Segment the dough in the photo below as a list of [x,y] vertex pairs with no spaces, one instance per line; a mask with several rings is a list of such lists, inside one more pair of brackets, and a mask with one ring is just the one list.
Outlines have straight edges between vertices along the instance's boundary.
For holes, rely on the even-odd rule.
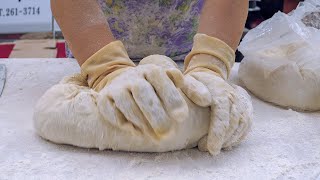
[[[179,89],[180,94],[185,100],[188,106],[187,117],[183,122],[175,121],[172,125],[172,130],[163,137],[157,140],[145,134],[134,133],[117,128],[105,120],[103,105],[106,91],[97,92],[89,88],[87,83],[83,76],[77,74],[73,76],[67,77],[58,84],[49,89],[40,99],[35,108],[34,117],[34,125],[37,132],[40,136],[53,142],[61,144],[68,144],[81,147],[90,148],[98,148],[102,150],[106,149],[141,152],[163,152],[196,147],[200,143],[201,150],[207,150],[206,139],[212,119],[211,108],[208,106],[204,107],[198,106],[188,99],[183,92]],[[239,138],[230,137],[226,140],[233,140],[229,142],[223,141],[223,148],[230,148],[238,144],[245,136],[249,130],[252,118],[252,106],[250,98],[246,92],[242,92],[240,102],[241,106],[239,110],[246,109],[249,116],[244,116],[245,118],[236,119],[243,114],[238,114],[229,118],[235,119],[225,123],[232,123],[230,128],[233,129],[239,126],[238,132]],[[110,85],[130,73],[130,71],[126,71],[113,80]],[[217,130],[219,133],[229,130],[228,125]],[[229,112],[229,108],[224,111]],[[236,109],[240,107],[233,107]]]
[[249,31],[240,44],[239,49],[245,57],[241,63],[239,69],[239,76],[246,88],[258,97],[265,101],[273,103],[282,107],[305,111],[316,111],[320,110],[320,42],[320,35],[319,26],[320,22],[319,15],[319,10],[320,0],[306,0],[301,2],[297,8],[289,14],[285,14],[280,12],[276,13],[273,17],[265,21],[255,28]]
[[40,99],[35,108],[34,117],[34,123],[37,133],[42,137],[56,143],[63,144],[70,144],[76,146],[88,148],[99,148],[100,150],[107,149],[128,151],[147,152],[162,152],[195,147],[200,139],[207,134],[209,125],[210,115],[210,108],[201,108],[192,103],[185,96],[189,109],[189,118],[178,124],[174,124],[174,130],[160,141],[153,140],[150,136],[134,135],[128,132],[118,129],[104,121],[97,105],[100,94],[88,88],[81,76],[77,75],[71,77],[67,77],[58,84],[49,89]]
[[260,98],[264,100],[281,106],[299,110],[316,111],[320,110],[320,57],[314,56],[314,53],[306,43],[301,41],[283,46],[275,47],[267,51],[263,51],[254,55],[245,57],[239,68],[239,77],[245,85],[247,89]]

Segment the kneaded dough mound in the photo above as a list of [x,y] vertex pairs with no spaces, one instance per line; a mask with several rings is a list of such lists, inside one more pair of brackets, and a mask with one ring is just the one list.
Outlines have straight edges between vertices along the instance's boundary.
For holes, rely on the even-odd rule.
[[285,107],[291,108],[297,110],[312,111],[316,111],[320,110],[320,57],[316,57],[312,54],[315,53],[309,49],[307,44],[297,42],[292,44],[257,53],[253,56],[247,56],[241,63],[239,70],[239,77],[245,85],[247,89],[260,98],[268,102]]
[[[198,106],[188,99],[183,92],[179,90],[186,102],[188,107],[187,118],[181,122],[176,121],[172,125],[171,131],[159,140],[156,140],[149,135],[141,133],[133,133],[130,131],[125,131],[113,125],[107,120],[104,112],[106,104],[103,102],[106,96],[105,91],[97,92],[89,88],[85,78],[79,74],[65,78],[58,84],[49,89],[40,99],[35,107],[34,118],[34,123],[35,129],[40,136],[55,143],[66,144],[88,148],[98,148],[102,150],[106,149],[141,152],[162,152],[192,148],[198,146],[200,150],[207,150],[207,140],[210,124],[214,123],[215,119],[211,119],[211,108]],[[241,112],[246,112],[241,119],[239,116],[231,116],[232,125],[228,128],[220,128],[219,133],[223,130],[228,131],[238,127],[237,134],[223,140],[222,148],[229,149],[242,141],[250,129],[251,123],[253,116],[253,110],[250,96],[240,87],[233,85],[237,93],[238,103],[238,107],[232,106]],[[142,60],[137,68],[148,68],[149,60],[162,67],[170,66],[170,64],[161,63],[167,58],[163,56],[149,56]],[[117,78],[125,78],[133,72],[135,67],[121,74],[111,82],[109,86],[111,87],[117,83]],[[229,108],[224,110],[229,113]],[[238,139],[238,135],[241,135]]]
[[210,108],[201,108],[195,105],[187,99],[189,107],[189,119],[181,123],[174,125],[174,131],[160,141],[156,141],[145,135],[133,134],[128,131],[124,131],[113,126],[105,120],[98,106],[101,101],[103,94],[94,91],[87,86],[84,78],[80,74],[69,77],[67,77],[58,84],[49,89],[40,99],[35,107],[34,118],[34,125],[37,132],[40,136],[53,142],[60,144],[68,144],[81,147],[90,148],[97,148],[101,150],[107,149],[127,151],[144,152],[163,152],[195,147],[200,139],[207,134],[209,124]]

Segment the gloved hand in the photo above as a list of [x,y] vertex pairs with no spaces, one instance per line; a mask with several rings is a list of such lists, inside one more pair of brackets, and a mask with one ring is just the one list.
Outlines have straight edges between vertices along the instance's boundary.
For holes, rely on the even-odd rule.
[[177,88],[183,84],[183,75],[179,70],[175,69],[164,71],[159,67],[154,65],[139,66],[135,67],[134,63],[130,60],[121,41],[116,41],[107,45],[87,60],[81,67],[83,76],[87,77],[89,87],[99,92],[99,99],[97,103],[100,111],[104,119],[109,123],[123,130],[133,133],[146,133],[154,138],[158,139],[170,132],[172,125],[176,121],[183,121],[188,114],[188,109],[187,105]]
[[[191,76],[189,75],[185,75],[183,80],[183,84],[180,83],[180,88],[183,93],[195,104],[202,107],[209,107],[211,104],[211,95],[206,86]],[[170,58],[166,56],[162,55],[151,55],[146,57],[140,61],[139,66],[144,65],[150,64],[155,65],[160,67],[164,70],[168,72],[176,72],[176,74],[180,74],[176,71],[181,71],[178,68],[177,64]]]
[[211,93],[212,98],[211,111],[211,118],[208,133],[208,135],[200,140],[198,144],[198,148],[203,151],[209,151],[213,155],[219,154],[222,149],[230,149],[240,143],[246,136],[250,128],[253,115],[253,110],[252,103],[250,97],[245,90],[240,87],[235,85],[231,85],[220,77],[212,73],[204,72],[192,72],[191,75],[196,79],[206,85]]
[[105,46],[93,55],[81,65],[81,72],[82,76],[86,77],[89,87],[97,91],[98,92],[102,90],[106,85],[112,81],[112,80],[123,72],[131,68],[135,67],[135,65],[130,59],[126,51],[124,46],[121,41],[114,41]]
[[209,90],[211,94],[212,103],[211,106],[211,120],[208,135],[200,140],[198,146],[200,150],[209,151],[212,155],[219,154],[222,148],[230,148],[238,144],[246,135],[249,129],[250,129],[253,112],[252,104],[249,95],[240,86],[232,85],[225,81],[229,76],[231,68],[234,63],[235,53],[229,46],[222,41],[204,34],[197,34],[194,38],[194,44],[192,50],[185,59],[185,75],[190,76],[203,83]]
[[156,139],[160,139],[164,136],[169,133],[174,123],[180,122],[184,120],[188,114],[188,109],[187,105],[177,88],[182,84],[183,80],[182,73],[177,70],[175,72],[174,70],[165,72],[160,67],[153,65],[141,65],[126,71],[117,77],[106,87],[100,92],[98,100],[98,107],[104,118],[112,124],[125,130],[128,130],[133,133],[140,133],[149,135]]

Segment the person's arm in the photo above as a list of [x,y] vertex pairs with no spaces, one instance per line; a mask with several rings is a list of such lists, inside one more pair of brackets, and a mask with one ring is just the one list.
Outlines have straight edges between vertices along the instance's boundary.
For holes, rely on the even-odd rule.
[[51,6],[52,12],[59,25],[68,44],[73,54],[77,60],[80,65],[81,65],[92,55],[106,45],[111,42],[115,40],[109,28],[105,17],[96,0],[51,0]]
[[215,37],[223,41],[236,51],[237,48],[242,35],[246,20],[248,12],[249,0],[206,0],[200,18],[200,22],[198,32],[199,33],[207,34],[209,36]]

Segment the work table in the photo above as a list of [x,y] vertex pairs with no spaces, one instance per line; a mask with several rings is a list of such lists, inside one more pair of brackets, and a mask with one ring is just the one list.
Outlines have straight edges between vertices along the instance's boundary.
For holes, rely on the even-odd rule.
[[[0,179],[92,179],[96,178],[103,179],[229,179],[287,179],[291,178],[304,179],[315,179],[320,178],[320,112],[308,113],[302,113],[277,107],[259,100],[253,96],[254,116],[252,131],[246,140],[237,147],[230,151],[223,151],[220,155],[213,157],[208,154],[194,149],[164,153],[133,153],[106,151],[100,151],[93,149],[86,149],[63,145],[54,144],[40,138],[33,129],[33,109],[37,101],[48,88],[57,83],[65,76],[80,71],[76,61],[72,59],[0,59],[0,64],[5,64],[7,68],[7,81],[0,102]],[[237,77],[238,64],[236,64],[232,71],[231,81],[241,85]]]

